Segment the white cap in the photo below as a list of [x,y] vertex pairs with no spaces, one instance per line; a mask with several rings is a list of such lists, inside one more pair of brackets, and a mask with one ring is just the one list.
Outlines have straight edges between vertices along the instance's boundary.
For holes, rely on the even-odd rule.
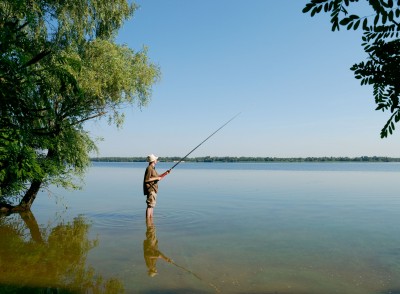
[[151,154],[147,156],[147,162],[153,162],[157,160],[159,158],[157,157],[153,154]]

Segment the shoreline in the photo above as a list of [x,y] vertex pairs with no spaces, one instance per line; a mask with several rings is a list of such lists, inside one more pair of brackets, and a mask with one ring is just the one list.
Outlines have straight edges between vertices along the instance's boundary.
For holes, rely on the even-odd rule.
[[[228,156],[220,157],[204,156],[206,157],[201,157],[185,158],[185,162],[233,162],[231,163],[240,162],[265,162],[263,163],[272,162],[400,162],[400,158],[377,156],[344,157],[292,157],[288,158],[280,157],[232,157]],[[146,162],[146,157],[94,157],[89,160],[95,162]],[[160,157],[160,162],[176,162],[181,159],[178,157]]]

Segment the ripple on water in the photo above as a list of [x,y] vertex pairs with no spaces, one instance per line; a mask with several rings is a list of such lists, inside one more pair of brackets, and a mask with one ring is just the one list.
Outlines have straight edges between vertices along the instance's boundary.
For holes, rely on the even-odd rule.
[[[93,227],[103,230],[117,230],[142,228],[145,223],[145,214],[143,210],[138,210],[134,211],[128,210],[121,210],[117,211],[99,211],[86,215],[93,223]],[[175,209],[171,211],[156,211],[154,218],[154,224],[158,227],[171,227],[180,230],[199,230],[205,227],[205,222],[209,217],[206,212],[193,210],[181,209],[183,210]]]
[[137,224],[141,224],[144,217],[143,211],[120,210],[118,211],[100,211],[89,214],[88,213],[88,217],[93,221],[93,226],[102,230],[113,229],[117,229],[134,228]]
[[171,211],[166,211],[158,212],[154,219],[155,224],[156,226],[171,227],[181,230],[188,230],[195,231],[205,227],[205,222],[208,218],[206,211],[201,211],[184,209],[180,210],[179,209],[175,209]]

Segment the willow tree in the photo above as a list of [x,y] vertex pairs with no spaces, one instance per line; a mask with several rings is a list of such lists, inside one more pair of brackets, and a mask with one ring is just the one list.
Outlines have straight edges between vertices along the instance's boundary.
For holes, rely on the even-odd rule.
[[[373,93],[377,107],[376,110],[389,111],[390,115],[388,120],[381,131],[381,138],[385,138],[395,130],[395,124],[400,121],[400,42],[399,38],[400,34],[400,0],[311,0],[303,9],[303,13],[308,13],[312,16],[322,12],[330,13],[332,27],[332,31],[340,30],[340,28],[344,28],[348,30],[363,30],[362,45],[368,57],[366,61],[362,61],[352,66],[351,69],[354,73],[356,78],[360,80],[362,85],[371,85],[373,88]],[[355,2],[364,2],[371,12],[366,15],[355,14],[350,12],[350,8],[354,8]],[[364,7],[360,7],[364,11]]]
[[85,1],[75,0],[63,1],[41,0],[2,0],[0,4],[0,187],[0,210],[29,210],[39,190],[51,184],[77,188],[74,179],[82,177],[89,164],[89,154],[97,149],[94,140],[84,128],[84,123],[89,120],[106,118],[111,123],[121,126],[123,122],[123,109],[129,106],[144,107],[150,99],[152,85],[156,82],[159,76],[159,69],[148,60],[146,48],[136,52],[124,45],[118,45],[115,41],[116,34],[125,21],[131,18],[137,6],[124,0],[91,0]]

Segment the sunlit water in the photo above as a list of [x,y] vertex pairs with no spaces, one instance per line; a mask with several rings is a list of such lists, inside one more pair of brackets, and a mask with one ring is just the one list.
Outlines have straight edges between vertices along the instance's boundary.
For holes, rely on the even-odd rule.
[[[145,224],[145,198],[142,193],[142,181],[146,163],[95,163],[88,173],[83,190],[71,192],[55,188],[41,192],[32,209],[33,217],[41,231],[37,233],[17,214],[2,220],[2,236],[9,236],[0,240],[1,290],[24,288],[29,290],[53,288],[80,293],[99,291],[105,293],[305,293],[337,293],[362,294],[400,293],[400,164],[394,163],[181,163],[161,182],[153,226]],[[171,167],[172,163],[159,163],[156,168],[160,173]],[[7,269],[7,263],[14,263],[12,276]],[[29,280],[26,275],[27,267],[33,273]]]

